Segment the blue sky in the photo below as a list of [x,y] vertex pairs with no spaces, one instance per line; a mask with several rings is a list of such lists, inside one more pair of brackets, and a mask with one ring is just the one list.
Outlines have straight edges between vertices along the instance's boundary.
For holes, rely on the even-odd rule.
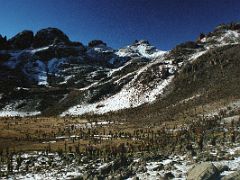
[[110,46],[117,48],[131,43],[137,39],[146,39],[156,46],[160,49],[167,50],[172,48],[182,42],[189,40],[195,40],[200,32],[209,32],[217,25],[221,23],[227,23],[233,21],[239,21],[240,17],[240,0],[0,0],[0,34],[10,37],[25,29],[29,29],[35,32],[40,29],[47,27],[56,27],[61,29],[69,36],[71,40],[79,41],[85,44],[94,39],[100,39],[104,41]]

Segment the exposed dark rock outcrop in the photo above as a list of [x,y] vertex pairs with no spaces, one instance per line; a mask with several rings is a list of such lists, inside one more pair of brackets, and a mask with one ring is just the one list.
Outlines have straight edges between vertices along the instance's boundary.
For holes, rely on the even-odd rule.
[[34,38],[34,41],[33,46],[36,48],[45,46],[53,44],[64,43],[69,43],[70,41],[67,35],[65,34],[60,30],[56,28],[45,28],[47,29],[43,29],[37,32]]
[[193,167],[188,173],[187,180],[209,180],[218,179],[220,176],[220,174],[217,168],[211,163],[204,162],[199,164],[198,164]]
[[23,49],[30,48],[33,42],[34,35],[32,31],[28,30],[24,30],[26,31],[23,31],[19,33],[9,40],[9,42],[12,48],[15,49],[21,50]]
[[89,47],[93,47],[101,45],[106,46],[108,45],[101,40],[93,40],[89,42],[88,45]]
[[39,51],[38,50],[35,54],[38,58],[42,60],[47,61],[53,58],[57,58],[70,57],[75,57],[83,54],[84,51],[85,50],[80,47],[76,48],[78,47],[65,46],[67,47],[55,46],[50,46],[49,48]]

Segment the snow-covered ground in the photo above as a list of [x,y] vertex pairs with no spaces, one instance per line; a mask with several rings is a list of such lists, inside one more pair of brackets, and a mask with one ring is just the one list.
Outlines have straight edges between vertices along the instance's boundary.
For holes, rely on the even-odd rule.
[[[50,153],[48,154],[40,152],[33,152],[29,153],[25,153],[20,156],[24,160],[21,164],[19,171],[18,170],[14,170],[14,175],[10,175],[9,177],[3,177],[0,179],[5,180],[3,179],[13,180],[17,179],[20,180],[37,180],[48,179],[59,180],[72,179],[82,174],[82,170],[83,166],[77,166],[77,165],[74,159],[73,160],[74,156],[70,154],[66,156],[70,158],[71,164],[69,161],[68,163],[64,162],[63,158],[56,153]],[[17,162],[16,162],[19,157],[19,156],[14,156],[13,159],[14,165],[14,169],[16,168]],[[7,171],[7,166],[3,166],[1,170],[3,172]],[[55,166],[51,166],[50,161],[55,164]],[[28,167],[28,171],[26,171],[27,165],[25,164],[29,163]],[[20,171],[21,171],[21,173],[17,173]]]
[[229,42],[231,43],[235,43],[236,41],[236,40],[240,40],[239,37],[240,39],[240,36],[238,32],[236,31],[230,30],[226,30],[224,34],[219,38],[217,40],[219,43],[224,44],[228,44]]
[[12,52],[10,53],[11,57],[8,61],[4,62],[3,65],[4,65],[11,69],[15,69],[20,62],[19,57],[22,53],[22,51],[15,51],[17,52]]
[[26,63],[23,69],[23,71],[27,76],[28,78],[34,80],[32,81],[38,82],[38,85],[48,85],[47,78],[47,69],[46,65],[43,61],[39,60],[37,60],[34,62],[29,61],[27,64]]
[[19,101],[12,102],[10,103],[0,110],[0,117],[13,117],[17,116],[21,117],[30,116],[35,116],[41,114],[41,112],[39,111],[28,111],[18,110],[17,107],[26,101],[22,100],[19,100]]
[[0,117],[14,117],[18,116],[19,117],[34,116],[41,114],[42,113],[38,111],[28,112],[14,111],[0,111]]
[[169,78],[162,81],[151,90],[141,93],[141,89],[140,91],[129,85],[125,87],[118,93],[106,99],[96,103],[90,104],[84,104],[75,106],[71,108],[67,111],[61,114],[61,116],[70,115],[80,115],[88,113],[103,114],[111,111],[115,111],[132,107],[136,107],[141,105],[145,103],[150,103],[156,100],[157,96],[163,92],[163,91],[172,80],[174,76],[170,76]]
[[[170,156],[169,158],[162,161],[158,161],[148,162],[146,168],[147,166],[147,172],[141,173],[139,173],[135,176],[139,177],[140,180],[155,179],[159,178],[161,176],[163,177],[165,173],[171,172],[174,176],[173,180],[185,180],[188,170],[189,170],[193,167],[194,163],[187,158],[187,156],[183,156],[175,155],[174,156]],[[217,167],[220,165],[225,165],[230,168],[229,169],[228,171],[225,171],[221,173],[222,176],[227,175],[229,174],[240,170],[240,156],[236,156],[234,159],[230,160],[213,161],[212,163]],[[236,147],[227,149],[228,153],[232,155],[233,155],[239,152],[240,148],[240,147],[239,143]],[[159,165],[165,165],[162,167],[170,166],[172,170],[166,170],[166,167],[161,170],[156,170]],[[134,179],[132,178],[128,178],[128,180]]]
[[[192,167],[192,163],[189,161],[187,161],[185,156],[171,156],[173,157],[169,157],[169,159],[166,159],[162,161],[156,161],[158,162],[152,161],[154,162],[148,162],[146,168],[147,168],[147,172],[141,173],[137,173],[137,177],[142,180],[152,179],[156,179],[160,177],[161,176],[163,177],[165,173],[170,172],[176,177],[172,179],[178,180],[182,180],[186,179],[186,174],[188,170]],[[175,170],[170,171],[166,170],[156,170],[157,168],[158,167],[162,165],[165,166],[174,166],[171,168]],[[128,178],[128,180],[132,180],[134,178]],[[173,165],[172,162],[177,162],[177,163]]]
[[[92,170],[101,172],[101,170],[107,167],[113,163],[113,161],[108,162],[104,162],[100,160],[97,162],[90,161],[87,163],[78,163],[79,159],[74,156],[74,154],[70,153],[64,155],[60,155],[56,153],[34,152],[24,153],[20,155],[13,155],[13,162],[14,174],[8,176],[8,178],[2,176],[2,179],[38,180],[43,179],[71,179],[83,175],[86,171],[86,167],[92,164]],[[128,180],[130,180],[137,176],[141,180],[154,179],[158,179],[159,177],[163,177],[166,173],[170,173],[174,176],[173,180],[186,180],[187,172],[192,168],[194,164],[193,160],[189,159],[187,155],[176,155],[176,154],[159,161],[148,161],[144,166],[146,167],[146,171],[137,171],[134,177],[129,177]],[[237,143],[235,147],[226,149],[228,153],[235,156],[233,159],[229,160],[214,161],[212,162],[217,168],[220,165],[225,165],[230,169],[221,172],[221,177],[240,170],[240,158],[239,153],[240,147]],[[17,165],[17,160],[21,156],[22,162],[19,170],[16,169]],[[1,172],[7,172],[7,165],[2,163]],[[141,158],[137,158],[132,162],[141,162]]]

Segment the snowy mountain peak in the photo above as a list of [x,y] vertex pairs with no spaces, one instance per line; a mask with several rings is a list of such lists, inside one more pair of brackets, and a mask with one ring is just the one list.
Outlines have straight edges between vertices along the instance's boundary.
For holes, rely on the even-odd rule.
[[118,56],[123,57],[129,56],[130,57],[143,57],[149,59],[153,59],[159,57],[160,57],[166,53],[166,51],[163,51],[159,50],[155,47],[151,45],[148,41],[144,40],[137,40],[131,45],[127,46],[123,48],[120,48],[116,53]]

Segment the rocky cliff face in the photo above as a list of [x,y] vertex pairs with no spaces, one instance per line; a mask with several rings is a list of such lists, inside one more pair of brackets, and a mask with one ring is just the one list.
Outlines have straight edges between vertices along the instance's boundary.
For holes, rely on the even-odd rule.
[[156,100],[170,93],[172,88],[176,84],[175,80],[182,72],[193,71],[193,65],[200,61],[202,56],[207,54],[218,48],[238,45],[240,42],[240,31],[239,24],[230,24],[217,27],[213,32],[206,34],[201,34],[199,38],[194,42],[187,42],[179,45],[171,51],[167,52],[158,50],[147,41],[142,40],[136,41],[131,45],[116,50],[110,47],[101,40],[96,40],[92,41],[86,46],[78,42],[72,42],[61,30],[54,28],[49,28],[41,30],[34,35],[32,31],[23,31],[12,38],[8,40],[0,36],[0,66],[1,70],[0,83],[0,100],[1,116],[16,114],[21,115],[31,114],[60,115],[80,115],[88,113],[100,114],[123,109],[136,107],[148,103],[152,103]]

